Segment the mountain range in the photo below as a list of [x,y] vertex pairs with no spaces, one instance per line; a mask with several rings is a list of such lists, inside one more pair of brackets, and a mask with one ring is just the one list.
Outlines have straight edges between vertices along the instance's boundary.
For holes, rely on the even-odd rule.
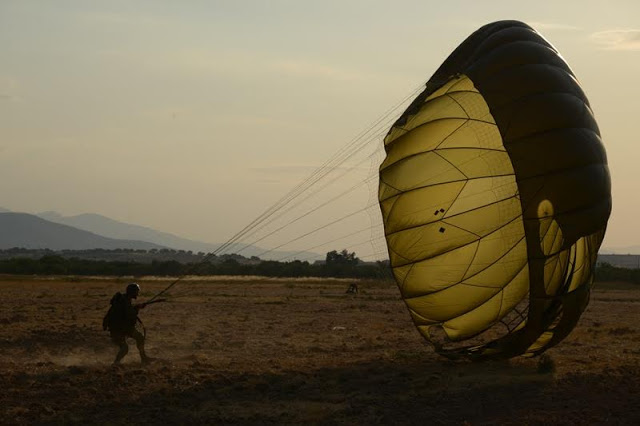
[[1,212],[0,217],[0,249],[7,249],[15,247],[34,249],[48,248],[54,250],[81,250],[97,248],[110,249],[122,248],[129,249],[142,249],[165,248],[161,245],[155,244],[149,242],[126,239],[114,239],[110,238],[62,224],[53,223],[36,216],[24,213]]
[[220,245],[191,240],[168,233],[155,230],[147,227],[120,222],[98,214],[89,213],[72,216],[63,216],[56,212],[50,211],[35,214],[39,217],[48,221],[69,226],[96,234],[115,239],[144,241],[173,249],[208,253],[217,249]]
[[[217,249],[222,245],[192,240],[143,226],[120,222],[98,214],[83,214],[72,216],[65,216],[53,211],[34,214],[12,212],[5,208],[0,207],[0,250],[16,247],[33,249],[72,250],[81,250],[98,248],[109,249],[123,248],[130,249],[154,249],[168,248],[180,250],[209,253]],[[234,250],[246,257],[258,255],[266,251],[264,248],[248,245],[237,245]],[[281,259],[297,252],[274,251],[263,257],[266,259]],[[298,258],[317,257],[322,255],[308,252],[298,253]]]
[[617,254],[621,255],[628,254],[633,254],[637,255],[640,254],[640,245],[633,246],[624,247],[610,248],[601,248],[598,254]]

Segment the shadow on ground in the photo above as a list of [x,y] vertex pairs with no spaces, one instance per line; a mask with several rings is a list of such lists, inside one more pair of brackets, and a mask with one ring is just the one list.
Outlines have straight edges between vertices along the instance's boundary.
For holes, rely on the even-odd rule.
[[[420,359],[403,360],[359,364],[301,373],[291,371],[278,373],[233,375],[215,371],[212,365],[198,361],[178,363],[160,362],[145,368],[131,365],[116,369],[105,367],[70,367],[51,370],[52,366],[42,365],[44,371],[10,377],[22,387],[28,386],[34,403],[21,412],[11,413],[18,422],[31,423],[119,424],[123,423],[150,424],[358,424],[572,424],[640,424],[640,410],[638,403],[640,373],[636,367],[624,367],[597,374],[568,374],[559,379],[537,372],[536,363],[461,363]],[[34,401],[48,401],[46,406]]]

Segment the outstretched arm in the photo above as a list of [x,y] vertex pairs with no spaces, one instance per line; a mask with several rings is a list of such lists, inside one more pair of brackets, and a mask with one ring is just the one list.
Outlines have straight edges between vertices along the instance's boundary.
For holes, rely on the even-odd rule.
[[140,304],[135,305],[134,308],[138,310],[144,309],[146,306],[157,303],[164,302],[168,299],[157,299],[149,302],[145,302]]

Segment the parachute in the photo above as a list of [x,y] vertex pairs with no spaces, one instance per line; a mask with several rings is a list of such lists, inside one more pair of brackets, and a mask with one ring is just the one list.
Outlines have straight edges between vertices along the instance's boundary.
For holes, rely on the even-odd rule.
[[483,26],[458,46],[428,81],[426,87],[388,131],[384,141],[386,157],[380,166],[379,198],[392,272],[417,329],[441,355],[451,358],[504,358],[537,355],[558,343],[571,332],[588,303],[598,249],[603,240],[612,202],[606,155],[590,105],[572,71],[554,47],[528,25],[517,21],[501,21]]

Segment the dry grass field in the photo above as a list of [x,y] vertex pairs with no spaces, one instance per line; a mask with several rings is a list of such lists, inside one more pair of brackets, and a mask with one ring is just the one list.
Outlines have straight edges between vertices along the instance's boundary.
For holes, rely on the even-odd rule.
[[[133,341],[123,367],[110,367],[116,351],[100,324],[113,292],[123,291],[128,280],[97,278],[4,277],[0,281],[0,423],[7,424],[416,424],[490,425],[555,424],[640,424],[640,287],[605,284],[596,287],[589,307],[571,336],[549,353],[555,371],[541,371],[537,358],[478,363],[449,361],[433,353],[414,328],[395,285],[388,283],[361,282],[358,296],[344,294],[350,281],[305,279],[291,280],[218,277],[205,280],[185,280],[172,289],[173,298],[167,303],[148,306],[141,315],[147,329],[147,352],[158,360],[142,367]],[[169,280],[141,279],[142,301],[165,287]]]

